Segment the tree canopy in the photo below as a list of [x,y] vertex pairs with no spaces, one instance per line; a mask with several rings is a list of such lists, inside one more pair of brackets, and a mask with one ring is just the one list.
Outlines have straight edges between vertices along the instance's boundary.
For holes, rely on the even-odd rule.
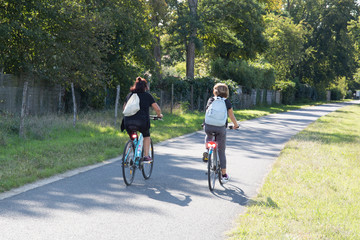
[[[359,5],[356,0],[289,0],[285,1],[277,0],[110,0],[106,1],[86,0],[48,0],[34,1],[0,0],[0,67],[4,72],[39,79],[45,79],[66,86],[71,82],[82,89],[113,87],[119,84],[126,89],[136,76],[146,74],[153,79],[161,79],[169,66],[185,66],[184,77],[188,78],[213,76],[231,79],[249,87],[263,86],[270,87],[280,81],[294,81],[318,87],[319,91],[331,87],[340,79],[345,79],[353,89],[359,75]],[[260,75],[265,77],[260,84],[257,79]]]

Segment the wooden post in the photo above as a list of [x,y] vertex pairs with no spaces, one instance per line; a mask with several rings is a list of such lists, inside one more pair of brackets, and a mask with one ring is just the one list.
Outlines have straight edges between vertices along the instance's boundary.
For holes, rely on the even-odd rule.
[[26,80],[24,83],[23,91],[22,102],[21,111],[20,122],[20,126],[19,133],[20,137],[24,137],[24,126],[25,114],[26,106],[27,100],[26,102],[27,97],[28,83]]
[[174,84],[172,84],[171,87],[171,115],[173,111],[173,106],[174,92]]
[[163,106],[163,90],[160,90],[160,108],[164,107]]
[[72,96],[73,102],[73,114],[74,112],[73,119],[73,126],[75,129],[76,122],[77,110],[76,101],[74,89],[74,85],[72,81],[71,83]]
[[63,97],[62,91],[62,87],[63,86],[59,85],[59,89],[58,102],[58,112],[59,116],[62,110],[62,95]]
[[116,99],[115,106],[115,117],[114,126],[116,127],[117,118],[118,114],[118,107],[119,103],[120,91],[120,85],[117,85]]
[[191,111],[195,110],[194,109],[194,99],[193,92],[194,94],[193,88],[193,84],[191,84],[191,100],[190,98],[191,104]]

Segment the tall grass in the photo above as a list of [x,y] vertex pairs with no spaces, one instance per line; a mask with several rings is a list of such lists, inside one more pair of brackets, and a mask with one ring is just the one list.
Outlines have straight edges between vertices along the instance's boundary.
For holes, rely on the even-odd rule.
[[231,235],[231,239],[360,239],[360,158],[360,106],[356,105],[344,108],[321,118],[289,141],[274,165],[273,169],[267,178],[258,196],[250,201],[247,212],[238,219],[238,225]]
[[[0,192],[23,185],[27,183],[75,168],[103,161],[121,155],[123,147],[128,139],[126,132],[120,132],[120,123],[113,127],[114,119],[111,111],[104,111],[100,112],[91,112],[79,115],[75,129],[72,125],[72,115],[66,116],[49,115],[40,117],[27,117],[25,125],[25,139],[18,137],[18,131],[19,121],[16,117],[2,114],[0,122]],[[151,131],[154,143],[201,129],[203,113],[187,113],[177,112],[174,114],[166,114],[163,121],[153,121]]]

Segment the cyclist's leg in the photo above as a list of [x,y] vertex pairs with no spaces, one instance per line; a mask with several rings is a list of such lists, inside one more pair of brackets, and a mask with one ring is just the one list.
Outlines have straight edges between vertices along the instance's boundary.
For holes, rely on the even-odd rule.
[[205,148],[207,148],[207,142],[212,141],[213,139],[212,133],[217,129],[214,129],[214,126],[208,125],[209,124],[204,124],[205,128],[204,127],[206,135],[205,138]]
[[203,162],[207,162],[209,158],[208,153],[208,148],[207,143],[213,140],[213,136],[212,134],[214,131],[213,126],[205,124],[204,125],[205,132],[206,134],[205,139],[204,144],[205,142],[205,147],[206,151],[203,154]]
[[149,128],[143,128],[140,130],[143,135],[144,140],[143,138],[144,153],[143,155],[147,157],[149,156],[150,142],[150,132]]
[[219,127],[217,132],[218,134],[216,138],[217,140],[218,147],[218,151],[220,162],[220,166],[222,170],[222,174],[225,175],[226,173],[226,156],[225,152],[226,146],[226,128],[224,127]]

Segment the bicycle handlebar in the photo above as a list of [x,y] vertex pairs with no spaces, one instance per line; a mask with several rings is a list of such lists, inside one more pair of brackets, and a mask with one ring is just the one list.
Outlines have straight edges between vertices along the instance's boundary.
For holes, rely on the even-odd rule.
[[156,116],[158,115],[150,115],[150,119],[153,120],[163,120],[163,118],[161,117]]

